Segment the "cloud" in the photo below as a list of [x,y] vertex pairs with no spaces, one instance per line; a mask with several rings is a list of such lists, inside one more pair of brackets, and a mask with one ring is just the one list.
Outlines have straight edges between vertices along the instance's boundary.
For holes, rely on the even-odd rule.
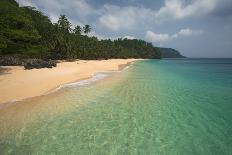
[[97,13],[95,9],[84,0],[68,0],[70,1],[62,0],[16,0],[18,1],[20,5],[29,6],[33,6],[37,8],[41,8],[39,9],[44,12],[51,18],[52,22],[56,22],[57,21],[60,14],[65,14],[72,17],[72,16],[75,18],[79,18],[77,19],[82,21],[80,22],[86,22],[88,17],[89,16],[90,16]]
[[[214,10],[217,4],[218,0],[198,0],[190,1],[190,3],[185,2],[187,1],[181,0],[165,0],[165,5],[159,9],[159,10],[155,15],[157,20],[160,21],[164,21],[174,19],[181,19],[189,17],[205,15],[205,14],[209,13]],[[221,0],[223,1],[225,0]]]
[[122,7],[113,5],[105,4],[101,11],[102,15],[99,17],[98,21],[100,25],[114,31],[117,31],[123,29],[132,29],[136,26],[137,27],[143,25],[148,22],[149,22],[149,18],[147,17],[151,17],[153,16],[153,12],[151,9],[140,7],[128,6]]
[[37,5],[31,1],[25,0],[16,0],[20,5],[21,6],[32,6],[37,8]]
[[230,0],[221,0],[220,3],[217,4],[217,6],[213,12],[214,15],[221,17],[225,17],[232,16],[232,1]]
[[[182,0],[165,0],[165,4],[158,9],[159,10],[154,10],[150,8],[146,7],[130,6],[120,6],[105,4],[101,9],[101,13],[98,19],[99,26],[104,27],[113,31],[117,31],[145,27],[148,25],[153,25],[157,23],[162,23],[166,21],[180,20],[192,17],[201,17],[214,12],[220,12],[217,10],[223,10],[226,6],[222,4],[227,4],[229,0],[188,0],[190,1]],[[222,6],[219,8],[216,6]],[[228,13],[228,8],[227,11]]]
[[150,42],[166,42],[171,40],[176,39],[180,37],[194,36],[203,34],[205,32],[202,30],[194,30],[187,28],[186,29],[182,29],[176,33],[171,35],[166,33],[156,33],[151,31],[147,31],[145,37],[146,40]]
[[182,29],[176,34],[179,36],[187,36],[196,35],[200,35],[204,33],[204,31],[202,30],[194,30],[187,28],[186,29]]
[[28,5],[33,6],[38,8],[49,16],[53,23],[58,20],[60,14],[66,14],[70,18],[76,23],[85,23],[89,24],[94,25],[100,29],[105,29],[110,30],[116,32],[127,30],[137,30],[142,28],[153,27],[157,23],[161,23],[165,21],[174,20],[179,20],[190,17],[201,16],[209,13],[213,11],[220,12],[221,14],[229,12],[232,9],[227,9],[227,11],[221,11],[228,6],[232,6],[231,0],[172,0],[165,0],[165,4],[157,10],[152,9],[148,6],[121,6],[109,4],[102,4],[101,6],[97,7],[85,0],[22,0],[17,1],[22,5]]
[[162,42],[170,40],[171,36],[170,35],[165,33],[166,34],[158,34],[151,31],[147,31],[146,34],[145,38],[147,38],[145,39],[151,42]]

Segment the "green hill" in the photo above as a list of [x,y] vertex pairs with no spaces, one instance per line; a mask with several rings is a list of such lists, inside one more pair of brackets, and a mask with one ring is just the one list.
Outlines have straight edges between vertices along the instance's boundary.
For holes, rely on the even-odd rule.
[[19,7],[18,3],[14,0],[0,0],[0,56],[9,55],[14,55],[16,54],[28,58],[53,59],[70,59],[74,58],[83,59],[98,59],[121,58],[150,58],[152,59],[161,58],[161,54],[158,48],[152,46],[153,45],[142,40],[133,39],[133,40],[124,39],[110,40],[100,40],[95,37],[88,37],[87,35],[91,30],[91,26],[86,24],[83,28],[77,25],[74,30],[71,28],[71,24],[68,20],[65,15],[61,15],[57,23],[52,23],[49,18],[35,8],[31,7]]
[[181,55],[180,52],[174,49],[170,48],[163,48],[159,47],[159,49],[161,53],[161,57],[164,58],[185,58],[185,56]]

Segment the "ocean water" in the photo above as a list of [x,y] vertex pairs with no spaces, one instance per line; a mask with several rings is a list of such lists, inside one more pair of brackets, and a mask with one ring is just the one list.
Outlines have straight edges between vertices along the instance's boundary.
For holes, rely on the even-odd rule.
[[162,60],[149,60],[136,62],[129,69],[116,73],[109,73],[98,81],[94,80],[84,81],[86,85],[79,83],[70,87],[65,87],[49,95],[33,98],[10,105],[0,110],[0,154],[78,154],[82,155],[93,154],[102,155],[117,154],[134,155],[165,154],[178,155],[182,154],[205,155],[228,155],[232,154],[232,59],[164,59]]

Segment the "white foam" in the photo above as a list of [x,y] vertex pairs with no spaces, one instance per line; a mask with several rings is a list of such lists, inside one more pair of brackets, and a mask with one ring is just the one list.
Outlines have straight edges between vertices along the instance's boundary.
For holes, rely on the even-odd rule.
[[75,87],[88,85],[96,81],[101,80],[108,76],[109,76],[110,73],[121,72],[125,70],[130,69],[128,68],[132,65],[129,65],[125,67],[120,71],[121,70],[111,71],[102,72],[94,73],[91,78],[84,80],[79,81],[77,82],[65,84],[61,85],[54,90],[55,91],[59,90],[63,88],[66,88]]
[[125,70],[129,69],[130,65],[129,65],[124,68],[122,69]]
[[55,89],[58,90],[64,88],[66,88],[75,87],[88,85],[96,81],[103,79],[108,76],[110,75],[106,73],[95,73],[97,74],[92,74],[94,75],[90,78],[85,80],[82,80],[77,82],[65,84],[61,85]]

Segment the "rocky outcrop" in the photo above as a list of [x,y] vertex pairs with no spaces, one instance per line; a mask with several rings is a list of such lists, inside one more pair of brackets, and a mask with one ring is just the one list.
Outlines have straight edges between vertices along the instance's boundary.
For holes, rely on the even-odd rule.
[[46,61],[39,59],[28,59],[24,61],[24,68],[27,69],[32,69],[37,68],[35,69],[44,68],[49,68],[56,67],[56,62],[51,60],[47,61]]
[[42,68],[49,68],[56,67],[56,61],[50,60],[35,59],[31,59],[27,58],[17,55],[7,55],[3,56],[0,56],[0,66],[24,66],[25,69]]
[[24,58],[22,56],[16,55],[3,55],[5,56],[0,56],[0,66],[19,66],[24,65],[24,60],[23,62]]

